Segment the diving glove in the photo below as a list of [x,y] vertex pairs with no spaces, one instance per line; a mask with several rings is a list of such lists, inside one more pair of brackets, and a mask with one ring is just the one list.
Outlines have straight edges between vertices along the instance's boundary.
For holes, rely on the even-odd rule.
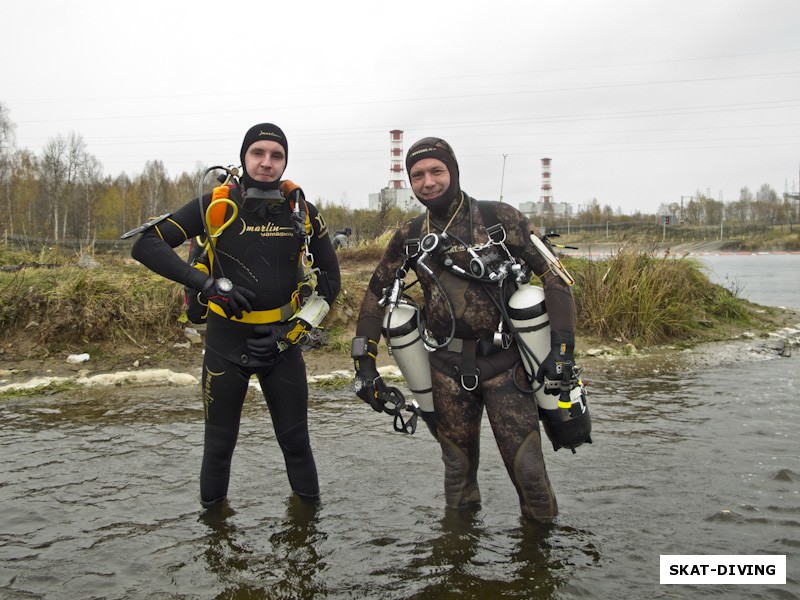
[[282,352],[288,348],[291,343],[285,336],[285,327],[270,325],[258,325],[252,330],[256,337],[248,338],[246,342],[250,355],[255,359],[268,363],[274,363]]
[[353,388],[357,396],[367,403],[377,412],[382,412],[384,409],[384,402],[382,396],[386,392],[387,388],[377,370],[375,359],[370,356],[365,356],[355,360],[356,370],[356,375],[353,382]]
[[250,354],[253,358],[270,363],[274,362],[280,353],[286,350],[291,346],[304,341],[313,328],[302,317],[302,311],[296,314],[294,318],[287,322],[257,325],[253,328],[254,337],[248,338],[246,343]]
[[574,365],[574,348],[575,344],[573,332],[563,331],[551,331],[550,335],[551,341],[551,350],[547,357],[541,364],[537,373],[536,379],[539,384],[544,383],[544,392],[553,395],[558,395],[560,392],[560,383],[562,379],[563,363],[569,363]]
[[228,318],[234,316],[242,319],[243,311],[250,312],[252,309],[249,301],[255,298],[255,293],[245,288],[233,285],[229,279],[223,277],[219,278],[209,277],[202,289],[202,296],[222,308]]

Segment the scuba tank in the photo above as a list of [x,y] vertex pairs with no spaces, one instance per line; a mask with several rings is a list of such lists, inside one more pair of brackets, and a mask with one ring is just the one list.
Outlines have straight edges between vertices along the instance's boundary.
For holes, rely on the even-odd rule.
[[[586,400],[586,393],[583,384],[578,377],[572,364],[566,362],[563,366],[564,378],[560,383],[559,395],[545,394],[544,384],[534,391],[540,417],[547,435],[556,451],[560,448],[569,448],[573,451],[583,443],[591,443],[591,422]],[[550,352],[550,326],[545,304],[545,297],[543,289],[532,285],[522,285],[508,300],[508,316],[520,339],[520,353],[524,367],[531,381],[535,381],[538,368]]]
[[423,413],[433,413],[434,409],[432,394],[432,386],[428,354],[418,328],[417,317],[417,311],[413,306],[403,303],[394,304],[390,303],[386,309],[383,322],[383,334],[389,343],[390,352],[394,359],[416,401]]

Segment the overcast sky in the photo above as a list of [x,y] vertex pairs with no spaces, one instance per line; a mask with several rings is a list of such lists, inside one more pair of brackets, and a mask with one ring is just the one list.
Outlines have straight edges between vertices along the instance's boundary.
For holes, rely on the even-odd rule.
[[541,157],[551,157],[553,200],[584,206],[593,199],[616,210],[655,212],[660,205],[702,192],[727,202],[738,199],[742,186],[755,191],[766,182],[780,194],[797,189],[800,166],[800,3],[796,0],[638,0],[404,1],[392,2],[144,0],[127,3],[108,1],[30,0],[4,4],[0,98],[16,128],[16,146],[39,153],[50,138],[78,133],[109,175],[142,173],[146,160],[162,160],[171,177],[202,165],[237,163],[243,133],[253,124],[270,120],[284,129],[290,143],[286,177],[300,183],[307,196],[366,208],[368,194],[386,186],[390,179],[390,129],[404,130],[404,151],[419,138],[433,134],[451,142],[460,164],[462,189],[479,199],[503,199],[514,205],[541,199]]

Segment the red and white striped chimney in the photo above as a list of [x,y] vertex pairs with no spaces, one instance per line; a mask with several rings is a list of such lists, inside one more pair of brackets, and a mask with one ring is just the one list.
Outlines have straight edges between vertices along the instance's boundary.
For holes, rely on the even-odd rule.
[[541,158],[542,170],[541,202],[545,204],[551,203],[553,199],[550,177],[551,173],[551,158]]
[[396,189],[404,188],[405,184],[403,162],[403,130],[390,130],[391,150],[391,170],[392,178],[389,183],[389,187]]

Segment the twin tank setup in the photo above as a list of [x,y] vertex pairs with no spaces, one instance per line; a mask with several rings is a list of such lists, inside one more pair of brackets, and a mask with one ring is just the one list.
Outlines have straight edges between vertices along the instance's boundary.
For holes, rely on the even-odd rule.
[[[430,367],[427,353],[432,350],[423,340],[419,306],[395,293],[387,304],[383,322],[383,332],[392,355],[422,413],[434,413]],[[591,443],[591,423],[584,386],[574,366],[567,363],[563,367],[563,379],[559,382],[544,382],[559,390],[556,395],[545,393],[545,385],[531,387],[545,432],[556,451],[560,448],[569,448],[573,451],[583,443]],[[508,301],[507,312],[529,382],[535,385],[537,369],[550,352],[550,330],[544,292],[540,287],[520,283]]]

